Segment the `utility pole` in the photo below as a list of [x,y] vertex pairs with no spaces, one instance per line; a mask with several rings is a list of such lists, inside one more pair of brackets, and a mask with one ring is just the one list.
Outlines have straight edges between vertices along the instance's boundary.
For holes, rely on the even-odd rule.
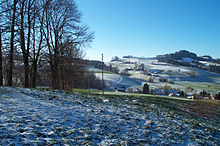
[[104,58],[103,54],[104,53],[101,54],[102,58],[102,64],[103,62],[102,67],[102,95],[104,95],[104,74],[103,69],[104,71],[104,67],[103,56]]

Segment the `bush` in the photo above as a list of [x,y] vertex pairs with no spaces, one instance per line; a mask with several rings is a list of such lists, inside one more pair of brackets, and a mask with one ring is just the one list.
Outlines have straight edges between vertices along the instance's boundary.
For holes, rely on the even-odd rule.
[[187,87],[186,90],[190,92],[194,91],[194,88],[190,87]]
[[130,75],[127,70],[125,70],[121,72],[120,75],[125,76],[129,76]]
[[194,78],[196,76],[195,72],[187,72],[187,75],[192,78]]
[[179,97],[186,97],[186,93],[185,95],[184,91],[180,91],[179,93]]
[[133,93],[133,89],[132,88],[128,88],[127,91],[129,93]]
[[154,78],[153,77],[149,77],[149,80],[147,80],[151,83],[155,82],[154,81]]
[[[95,89],[102,89],[102,83],[101,79],[97,78],[94,74],[95,73],[90,72],[87,72],[84,77],[83,80],[85,81],[81,84],[83,85],[79,87],[76,86],[75,88],[80,88]],[[105,85],[105,82],[104,83]]]
[[168,86],[166,83],[163,89],[165,94],[167,95],[169,90],[173,89],[170,87],[172,86]]
[[169,84],[176,84],[172,81],[168,81]]
[[219,91],[216,95],[216,98],[214,99],[220,100],[220,93]]
[[147,83],[145,83],[143,87],[143,92],[144,94],[148,94],[149,92],[149,87]]
[[159,78],[159,82],[167,82],[167,78]]

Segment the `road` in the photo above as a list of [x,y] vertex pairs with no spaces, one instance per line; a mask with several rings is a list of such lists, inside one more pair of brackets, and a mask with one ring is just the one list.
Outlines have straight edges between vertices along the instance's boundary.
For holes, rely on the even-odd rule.
[[[138,81],[137,80],[126,77],[116,74],[104,74],[104,79],[107,86],[107,88],[106,86],[107,90],[114,90],[114,88],[126,87],[127,89],[130,88],[136,89],[137,88],[141,88],[142,84],[142,82]],[[101,73],[96,73],[96,76],[100,78],[101,78]]]

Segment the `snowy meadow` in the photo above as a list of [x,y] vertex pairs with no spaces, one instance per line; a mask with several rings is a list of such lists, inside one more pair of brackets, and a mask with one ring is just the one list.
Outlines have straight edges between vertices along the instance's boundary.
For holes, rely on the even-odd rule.
[[22,145],[26,144],[31,145],[91,145],[112,145],[116,144],[123,145],[155,145],[162,144],[188,145],[220,145],[219,102],[210,104],[208,103],[177,100],[155,97],[120,95],[93,95],[60,91],[30,89],[6,87],[0,87],[0,145]]

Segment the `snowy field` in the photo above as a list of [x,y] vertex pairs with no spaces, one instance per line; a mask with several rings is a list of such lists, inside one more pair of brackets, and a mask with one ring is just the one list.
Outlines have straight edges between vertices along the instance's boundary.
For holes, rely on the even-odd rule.
[[[116,74],[104,74],[104,78],[105,82],[106,85],[105,90],[114,91],[115,87],[116,88],[126,87],[127,89],[130,88],[137,89],[135,88],[140,88],[142,86],[142,82],[138,81],[128,77],[123,76]],[[99,78],[101,79],[101,73],[96,73],[95,75]]]
[[[159,62],[155,59],[144,59],[146,60],[141,59],[137,59],[134,61],[138,64],[136,65],[144,64],[145,70],[149,71],[150,70],[159,70],[162,72],[158,73],[157,72],[158,77],[153,77],[154,81],[153,85],[151,82],[151,87],[153,88],[157,88],[162,87],[163,83],[158,82],[159,78],[165,78],[169,80],[167,81],[171,81],[175,83],[168,86],[172,86],[174,88],[178,88],[182,90],[185,90],[187,83],[188,87],[191,87],[197,90],[201,90],[202,88],[193,85],[196,84],[207,84],[207,86],[211,86],[213,88],[205,88],[210,92],[217,92],[219,91],[220,79],[220,74],[216,73],[209,72],[201,69],[189,67],[179,66],[177,66],[170,64],[162,62]],[[127,72],[130,74],[129,78],[134,80],[135,81],[141,81],[142,83],[150,81],[149,80],[150,76],[143,74],[143,72],[134,70],[131,70]],[[130,64],[122,63],[118,61],[113,61],[115,62],[108,63],[115,67],[117,67],[122,71],[126,69],[134,68],[135,64]],[[137,88],[142,89],[142,84],[136,84],[135,89]],[[125,58],[125,62],[128,62],[133,60],[128,59],[126,60]],[[191,78],[190,74],[194,74],[193,78],[192,76]],[[129,86],[133,88],[132,84]],[[112,78],[106,78],[110,80]]]
[[219,116],[216,121],[211,118],[205,120],[201,117],[192,117],[187,114],[181,114],[173,109],[162,106],[159,103],[144,99],[125,96],[119,97],[103,96],[72,94],[61,91],[44,91],[29,89],[18,88],[0,87],[0,145],[45,145],[49,144],[58,145],[111,145],[115,144],[126,145],[143,145],[148,144],[153,145],[164,144],[173,145],[171,144],[188,145],[220,145],[220,135]]

